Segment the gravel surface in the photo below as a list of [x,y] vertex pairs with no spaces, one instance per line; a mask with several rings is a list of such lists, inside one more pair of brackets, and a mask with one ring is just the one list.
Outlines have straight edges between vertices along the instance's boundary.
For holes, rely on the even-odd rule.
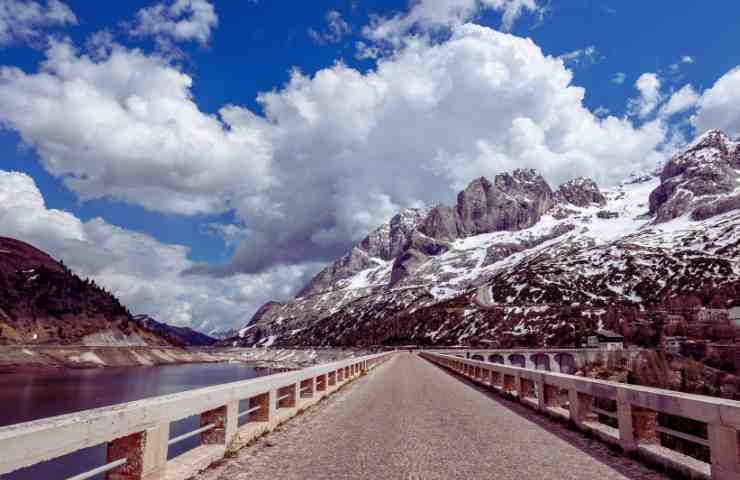
[[362,377],[332,397],[271,433],[198,477],[205,480],[288,479],[493,479],[499,480],[618,479],[663,480],[668,478],[626,458],[612,453],[607,447],[521,406],[495,397],[412,354],[399,354],[366,377]]

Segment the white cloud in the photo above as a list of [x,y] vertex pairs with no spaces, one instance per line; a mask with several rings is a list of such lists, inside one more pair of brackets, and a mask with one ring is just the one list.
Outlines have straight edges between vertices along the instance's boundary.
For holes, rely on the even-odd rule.
[[586,62],[593,64],[597,61],[598,52],[595,46],[591,45],[582,49],[578,49],[573,51],[562,54],[558,57],[566,64],[578,65],[583,60]]
[[307,76],[295,70],[284,87],[258,95],[264,118],[236,105],[222,108],[218,117],[201,113],[190,95],[191,78],[157,58],[115,45],[109,57],[96,61],[74,52],[68,44],[54,44],[40,72],[32,75],[13,68],[0,69],[0,118],[38,152],[47,171],[64,180],[82,199],[110,196],[160,211],[190,214],[230,209],[249,230],[229,265],[216,269],[198,265],[187,266],[190,271],[224,274],[272,272],[276,265],[288,265],[294,277],[345,252],[351,244],[403,207],[452,201],[457,191],[478,175],[490,176],[518,167],[538,167],[553,184],[569,178],[574,174],[593,176],[600,184],[609,184],[659,161],[667,129],[658,119],[636,128],[629,120],[609,116],[599,118],[583,106],[585,89],[572,85],[572,74],[559,59],[545,55],[532,41],[468,23],[454,28],[449,39],[436,45],[420,38],[408,38],[400,49],[378,61],[376,69],[363,73],[340,63]]
[[305,259],[328,260],[341,253],[401,207],[453,200],[456,191],[478,175],[491,176],[518,167],[537,167],[554,183],[570,178],[575,170],[604,184],[620,180],[631,171],[654,165],[661,156],[657,151],[666,133],[661,122],[650,122],[637,129],[627,120],[610,117],[599,119],[583,106],[584,89],[571,85],[572,75],[558,59],[545,56],[533,42],[472,24],[456,28],[450,40],[438,45],[419,40],[409,41],[404,49],[380,60],[376,70],[363,74],[342,64],[319,71],[310,78],[295,71],[284,89],[265,93],[258,97],[275,131],[273,174],[277,179],[273,187],[256,197],[244,197],[236,211],[250,228],[250,236],[239,246],[231,269],[256,272],[276,263],[295,263]]
[[314,271],[318,266],[278,267],[260,275],[239,275],[226,279],[180,275],[182,271],[191,267],[192,263],[187,257],[188,249],[180,245],[164,244],[147,235],[116,227],[97,217],[84,223],[68,212],[47,208],[35,182],[24,173],[0,171],[0,230],[6,235],[28,242],[62,260],[83,278],[88,276],[115,294],[135,313],[147,313],[164,322],[180,325],[188,325],[205,330],[241,326],[265,300],[287,298],[303,284],[306,276]]
[[77,24],[77,18],[70,8],[64,3],[58,0],[48,0],[45,6],[36,1],[0,0],[0,45],[5,45],[20,41],[36,41],[42,37],[42,29],[46,27],[55,26],[72,25]]
[[356,51],[355,58],[359,60],[376,59],[380,56],[381,52],[380,48],[374,45],[369,45],[362,41],[357,41],[355,44]]
[[109,56],[97,61],[75,51],[69,44],[53,42],[39,72],[31,75],[11,66],[0,68],[0,122],[19,131],[24,142],[37,150],[44,166],[53,175],[64,178],[65,184],[85,200],[107,196],[142,205],[151,210],[188,214],[215,212],[228,209],[230,200],[236,194],[266,187],[269,182],[270,147],[264,137],[270,131],[265,121],[240,108],[228,106],[221,109],[218,116],[204,114],[192,100],[190,90],[192,79],[159,58],[113,45]]
[[327,27],[328,30],[324,32],[320,32],[310,28],[308,30],[308,35],[314,42],[318,44],[337,43],[341,41],[345,35],[349,34],[352,30],[351,26],[344,20],[340,12],[331,9],[326,15]]
[[740,97],[740,67],[735,67],[717,80],[712,87],[704,91],[698,102],[698,110],[691,120],[692,124],[696,127],[698,134],[710,129],[720,129],[734,137],[740,136]]
[[620,85],[624,83],[626,79],[626,74],[623,72],[617,72],[614,76],[612,80],[613,83],[618,84]]
[[654,73],[643,73],[635,83],[635,87],[641,95],[639,97],[631,99],[628,103],[628,110],[631,115],[635,115],[642,119],[644,119],[654,111],[664,98],[660,92],[661,86],[661,79]]
[[536,13],[542,15],[544,11],[543,7],[539,6],[536,0],[416,0],[408,12],[390,17],[375,17],[370,24],[363,29],[363,34],[368,38],[377,42],[390,42],[396,44],[400,42],[401,38],[413,29],[418,29],[424,31],[432,31],[444,28],[452,28],[474,18],[481,10],[493,10],[502,13],[501,30],[510,31],[514,24],[524,12]]
[[689,83],[677,91],[673,93],[668,101],[660,109],[659,115],[666,118],[671,116],[688,110],[695,106],[699,99],[699,95]]
[[210,38],[212,30],[218,25],[218,17],[212,4],[207,0],[173,0],[171,4],[158,3],[138,11],[136,15],[136,20],[128,32],[134,36],[152,36],[160,42],[166,43],[172,41],[196,41],[202,45],[206,45]]
[[693,57],[686,55],[681,58],[681,62],[687,64],[691,64],[695,63],[695,59]]

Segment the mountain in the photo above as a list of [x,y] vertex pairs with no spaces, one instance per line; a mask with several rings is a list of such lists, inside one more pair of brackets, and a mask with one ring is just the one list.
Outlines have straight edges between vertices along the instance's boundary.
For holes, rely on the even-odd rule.
[[187,327],[178,327],[159,322],[147,315],[136,315],[133,318],[143,329],[155,333],[168,341],[172,345],[185,347],[190,346],[211,346],[219,340],[217,339]]
[[234,329],[227,329],[223,330],[219,329],[215,329],[208,332],[208,336],[217,340],[221,340],[230,338],[238,335],[238,331]]
[[614,188],[601,191],[592,179],[576,178],[554,189],[534,170],[522,169],[488,178],[476,178],[458,195],[456,205],[404,210],[369,235],[344,256],[328,265],[288,303],[266,303],[238,335],[223,342],[229,345],[318,346],[322,345],[353,346],[412,343],[446,345],[577,345],[595,328],[619,329],[624,320],[646,318],[655,324],[668,312],[705,305],[728,307],[740,302],[740,146],[720,131],[709,131],[665,164],[661,172],[634,176]]
[[94,281],[84,280],[69,270],[65,265],[33,246],[11,238],[0,237],[0,344],[71,344],[127,346],[146,345],[170,345],[165,339],[140,327],[133,319],[127,310],[113,295],[96,285]]

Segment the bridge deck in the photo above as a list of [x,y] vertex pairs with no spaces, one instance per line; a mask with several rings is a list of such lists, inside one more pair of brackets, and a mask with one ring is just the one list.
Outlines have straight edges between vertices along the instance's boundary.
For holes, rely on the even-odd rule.
[[415,355],[400,354],[367,377],[361,379],[327,404],[286,426],[284,432],[276,432],[199,477],[205,480],[290,479],[454,479],[458,478],[512,480],[535,479],[646,479],[655,480],[667,478],[625,458],[611,455],[606,447],[516,406],[500,402]]

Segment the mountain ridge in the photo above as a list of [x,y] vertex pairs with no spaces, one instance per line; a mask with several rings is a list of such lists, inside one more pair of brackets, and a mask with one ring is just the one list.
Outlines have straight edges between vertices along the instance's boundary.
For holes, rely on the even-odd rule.
[[[454,206],[439,205],[429,209],[404,210],[369,235],[346,255],[325,267],[292,302],[266,304],[239,335],[223,342],[230,345],[367,345],[371,343],[424,343],[511,342],[544,341],[573,344],[590,330],[608,325],[609,309],[644,316],[644,308],[663,309],[667,304],[708,303],[707,291],[737,290],[740,273],[738,250],[740,215],[735,199],[740,193],[740,148],[722,132],[709,131],[671,159],[655,174],[638,175],[604,192],[589,178],[572,179],[553,190],[537,172],[525,168],[498,175],[491,181],[480,176],[461,191]],[[517,305],[547,306],[550,312],[516,314]],[[564,311],[573,308],[597,312],[566,319],[550,305]],[[414,318],[418,311],[440,311],[439,322]],[[397,253],[393,259],[367,253],[379,251]],[[395,234],[395,250],[378,248],[391,244],[390,237]],[[505,312],[493,319],[491,307]],[[563,332],[553,333],[555,323]]]

